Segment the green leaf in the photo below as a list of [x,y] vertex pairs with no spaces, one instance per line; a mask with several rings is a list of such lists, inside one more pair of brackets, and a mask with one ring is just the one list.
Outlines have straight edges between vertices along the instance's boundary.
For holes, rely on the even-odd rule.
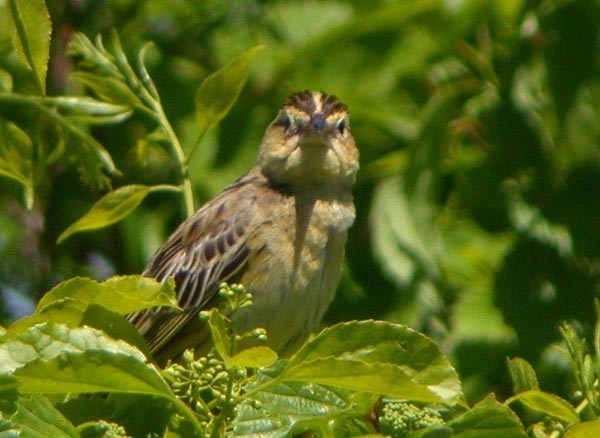
[[278,358],[277,353],[268,347],[264,346],[259,346],[246,349],[234,355],[229,361],[228,366],[237,366],[245,368],[261,368],[271,366]]
[[102,75],[86,72],[79,71],[71,74],[71,78],[75,80],[92,91],[99,99],[104,100],[113,104],[131,107],[138,107],[143,105],[136,95],[121,78],[117,78],[109,76],[100,76]]
[[147,348],[144,340],[137,329],[120,314],[95,304],[90,304],[70,298],[66,298],[56,301],[47,306],[40,312],[16,321],[10,328],[8,335],[14,337],[24,332],[35,325],[45,323],[62,323],[71,327],[86,326],[101,330],[113,339],[120,339],[137,348],[144,353],[146,357],[151,357],[151,353]]
[[129,185],[110,192],[104,196],[92,207],[90,211],[74,223],[69,226],[59,237],[57,241],[59,244],[68,237],[77,232],[99,229],[113,224],[121,220],[130,214],[141,202],[151,190],[150,186],[138,185]]
[[429,338],[407,327],[387,322],[370,320],[364,321],[341,323],[324,330],[304,345],[292,358],[278,379],[279,381],[296,380],[308,381],[377,394],[387,394],[414,401],[454,403],[463,402],[460,381],[456,372],[448,360]]
[[596,437],[600,436],[600,421],[590,421],[575,425],[567,429],[562,436],[564,438],[587,438]]
[[34,73],[37,86],[41,94],[45,96],[46,84],[46,74],[48,66],[51,29],[50,17],[47,9],[44,0],[7,0],[6,5],[8,9],[8,18],[9,33],[18,56]]
[[0,174],[17,182],[23,186],[25,202],[27,209],[31,208],[33,204],[34,195],[32,165],[32,159],[33,149],[31,140],[26,133],[13,123],[0,120]]
[[232,347],[231,336],[229,333],[227,321],[226,317],[219,312],[216,308],[210,310],[208,322],[211,332],[212,340],[216,351],[223,360],[229,366],[231,358],[231,351]]
[[265,46],[260,45],[254,47],[243,54],[235,58],[231,63],[207,77],[200,86],[197,92],[196,99],[196,118],[198,125],[201,138],[227,114],[235,101],[238,97],[246,81],[250,62],[257,52]]
[[523,426],[515,413],[506,406],[496,401],[495,397],[491,394],[472,408],[446,424],[453,430],[452,438],[528,438]]
[[58,411],[45,397],[39,396],[32,396],[28,397],[21,397],[17,403],[18,409],[11,419],[14,424],[18,425],[21,431],[21,438],[53,438],[57,437],[66,438],[79,438],[80,436],[73,424]]
[[5,92],[11,92],[13,89],[13,78],[11,74],[7,71],[3,69],[0,68],[0,91]]
[[123,105],[118,105],[97,100],[89,97],[79,96],[58,96],[54,97],[49,97],[45,99],[45,103],[53,105],[67,112],[70,120],[75,121],[92,124],[109,123],[115,123],[123,121],[131,115],[133,111],[130,107]]
[[509,370],[513,384],[513,390],[515,394],[530,390],[539,390],[539,385],[535,371],[529,363],[523,359],[517,357],[512,359],[507,360]]
[[115,392],[151,394],[174,400],[174,396],[156,368],[147,362],[146,357],[138,350],[122,341],[113,340],[100,331],[88,327],[70,328],[63,324],[46,323],[29,328],[26,332],[0,345],[0,374],[11,374],[19,380],[21,393],[60,393]]
[[0,413],[12,414],[16,409],[16,402],[19,396],[18,389],[18,382],[13,376],[0,376]]
[[565,400],[553,394],[537,390],[530,390],[521,392],[507,400],[505,404],[510,404],[516,401],[519,401],[529,408],[547,415],[561,420],[569,424],[576,424],[580,422],[580,418],[574,408]]
[[151,307],[162,306],[177,308],[176,294],[171,283],[159,283],[154,279],[137,275],[129,276],[115,276],[101,283],[88,278],[76,277],[59,284],[40,299],[35,313],[39,313],[54,302],[69,298],[84,302],[89,305],[96,304],[124,315]]
[[20,438],[20,431],[17,426],[6,420],[0,418],[0,438]]
[[[110,417],[104,417],[112,420],[125,427],[129,435],[133,437],[163,437],[176,438],[164,433],[175,412],[175,406],[159,398],[133,394],[112,394],[110,397]],[[204,437],[204,434],[193,433],[188,426],[189,433],[183,437]]]
[[369,395],[352,393],[348,391],[336,388],[329,388],[313,383],[290,382],[275,384],[264,391],[260,391],[245,400],[236,407],[236,415],[231,424],[233,437],[248,437],[265,438],[295,436],[300,435],[304,432],[318,430],[328,425],[329,432],[335,425],[336,420],[342,423],[349,417],[359,417],[366,416],[375,401],[374,397]]
[[398,285],[407,286],[413,282],[415,274],[424,275],[435,279],[439,276],[436,258],[432,250],[438,243],[436,231],[422,210],[426,210],[425,206],[415,206],[406,193],[406,183],[401,178],[388,178],[376,187],[370,218],[370,226],[372,231],[375,254],[382,264],[384,270]]

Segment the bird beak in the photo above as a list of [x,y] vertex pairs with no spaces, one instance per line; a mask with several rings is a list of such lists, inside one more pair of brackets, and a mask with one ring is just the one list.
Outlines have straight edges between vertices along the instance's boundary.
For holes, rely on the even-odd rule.
[[329,137],[328,125],[322,113],[316,113],[302,126],[301,133],[301,138],[300,143],[304,145],[327,145]]
[[322,113],[318,113],[313,115],[311,119],[309,120],[305,126],[307,129],[312,130],[317,132],[321,132],[325,129],[326,125],[325,117],[324,117]]

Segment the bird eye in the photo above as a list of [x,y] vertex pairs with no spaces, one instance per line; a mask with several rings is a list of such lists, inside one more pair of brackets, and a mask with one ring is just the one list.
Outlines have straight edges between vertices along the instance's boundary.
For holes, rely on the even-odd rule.
[[277,125],[281,126],[287,129],[291,126],[292,122],[291,118],[290,117],[287,113],[283,112],[281,112],[279,116],[277,121]]
[[340,120],[337,125],[337,128],[340,134],[344,134],[345,131],[347,127],[347,122],[346,118],[344,118]]

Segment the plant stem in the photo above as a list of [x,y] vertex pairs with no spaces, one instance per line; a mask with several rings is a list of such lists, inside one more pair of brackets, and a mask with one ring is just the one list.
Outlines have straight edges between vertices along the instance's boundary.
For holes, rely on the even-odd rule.
[[228,368],[228,383],[226,397],[221,411],[212,424],[212,429],[211,433],[210,438],[217,438],[221,436],[220,429],[225,420],[235,405],[231,402],[232,398],[234,377],[234,371]]
[[[169,121],[164,112],[160,99],[144,66],[143,62],[144,48],[138,60],[141,72],[141,80],[132,69],[121,46],[117,33],[113,33],[113,51],[117,59],[116,66],[124,77],[129,87],[152,112],[153,116],[163,131],[179,166],[182,179],[181,185],[186,215],[188,217],[192,215],[195,210],[191,180],[189,174],[189,169],[184,151]],[[150,90],[146,84],[152,84]]]
[[168,399],[173,402],[174,402],[181,413],[186,417],[187,417],[192,424],[194,428],[197,432],[198,437],[204,436],[204,429],[198,420],[196,415],[183,401],[176,397]]

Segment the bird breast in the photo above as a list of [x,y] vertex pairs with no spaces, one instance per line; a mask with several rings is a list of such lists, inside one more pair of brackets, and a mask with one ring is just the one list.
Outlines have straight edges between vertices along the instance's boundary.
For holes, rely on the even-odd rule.
[[[254,294],[254,306],[240,311],[238,315],[238,326],[245,331],[260,327],[266,328],[270,346],[276,350],[284,353],[294,351],[309,333],[317,327],[333,298],[339,282],[347,231],[354,220],[354,209],[350,195],[344,200],[328,200],[279,194],[263,198],[260,208],[264,215],[262,238],[255,240],[254,252],[240,281]],[[265,319],[264,314],[273,316]]]

